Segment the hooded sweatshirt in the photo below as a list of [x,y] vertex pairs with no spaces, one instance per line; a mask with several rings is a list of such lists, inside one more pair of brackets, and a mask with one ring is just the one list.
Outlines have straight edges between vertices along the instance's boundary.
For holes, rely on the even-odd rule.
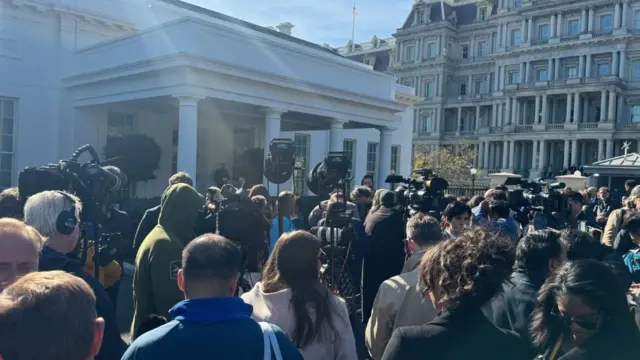
[[160,315],[168,318],[169,310],[177,303],[183,300],[183,295],[177,285],[177,273],[181,266],[182,249],[195,237],[193,230],[198,213],[203,205],[203,197],[190,186],[185,184],[177,184],[168,188],[162,199],[161,208],[158,224],[143,241],[136,257],[136,269],[133,282],[134,296],[134,316],[131,331],[134,340],[138,335],[138,328],[141,322],[145,321],[150,315]]

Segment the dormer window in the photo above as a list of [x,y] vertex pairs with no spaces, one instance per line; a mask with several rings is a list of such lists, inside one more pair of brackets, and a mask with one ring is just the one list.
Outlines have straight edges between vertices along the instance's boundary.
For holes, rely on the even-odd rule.
[[478,16],[478,20],[481,21],[486,21],[488,16],[487,8],[480,8]]
[[424,13],[422,10],[418,10],[417,12],[416,10],[416,24],[419,25],[424,24]]

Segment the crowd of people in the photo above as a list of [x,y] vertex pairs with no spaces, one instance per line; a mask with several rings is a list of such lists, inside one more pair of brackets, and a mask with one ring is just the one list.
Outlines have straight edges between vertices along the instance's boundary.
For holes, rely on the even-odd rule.
[[[179,173],[172,176],[158,206],[147,209],[135,232],[125,235],[131,248],[111,264],[93,264],[80,247],[82,201],[73,194],[61,191],[45,191],[23,199],[15,188],[0,193],[0,360],[62,360],[233,359],[388,360],[422,358],[441,359],[633,359],[640,336],[639,286],[640,280],[640,187],[630,180],[626,185],[626,196],[617,203],[606,189],[564,190],[568,206],[559,215],[565,219],[563,229],[549,228],[530,214],[512,208],[507,187],[499,186],[471,199],[445,195],[439,208],[409,212],[401,196],[392,190],[376,189],[370,176],[348,194],[338,188],[305,217],[300,200],[287,190],[273,197],[263,184],[240,190],[230,185],[209,188],[204,196],[195,190],[190,175]],[[110,282],[107,272],[133,270],[133,318],[127,342],[116,320],[118,280]],[[335,230],[331,214],[347,213],[348,219]]]

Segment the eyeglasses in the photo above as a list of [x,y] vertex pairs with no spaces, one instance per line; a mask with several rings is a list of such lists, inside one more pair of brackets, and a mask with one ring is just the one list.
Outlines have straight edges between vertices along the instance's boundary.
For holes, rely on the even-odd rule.
[[561,312],[556,307],[551,311],[551,315],[559,319],[568,327],[574,324],[585,330],[592,330],[590,331],[597,330],[599,324],[599,315],[594,319],[582,319],[566,315]]

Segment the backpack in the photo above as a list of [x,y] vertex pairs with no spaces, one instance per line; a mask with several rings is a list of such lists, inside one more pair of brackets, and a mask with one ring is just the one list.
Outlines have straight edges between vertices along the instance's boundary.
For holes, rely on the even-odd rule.
[[271,360],[273,354],[277,360],[283,360],[279,344],[272,325],[264,322],[259,322],[260,325],[263,332],[264,346],[264,360]]

